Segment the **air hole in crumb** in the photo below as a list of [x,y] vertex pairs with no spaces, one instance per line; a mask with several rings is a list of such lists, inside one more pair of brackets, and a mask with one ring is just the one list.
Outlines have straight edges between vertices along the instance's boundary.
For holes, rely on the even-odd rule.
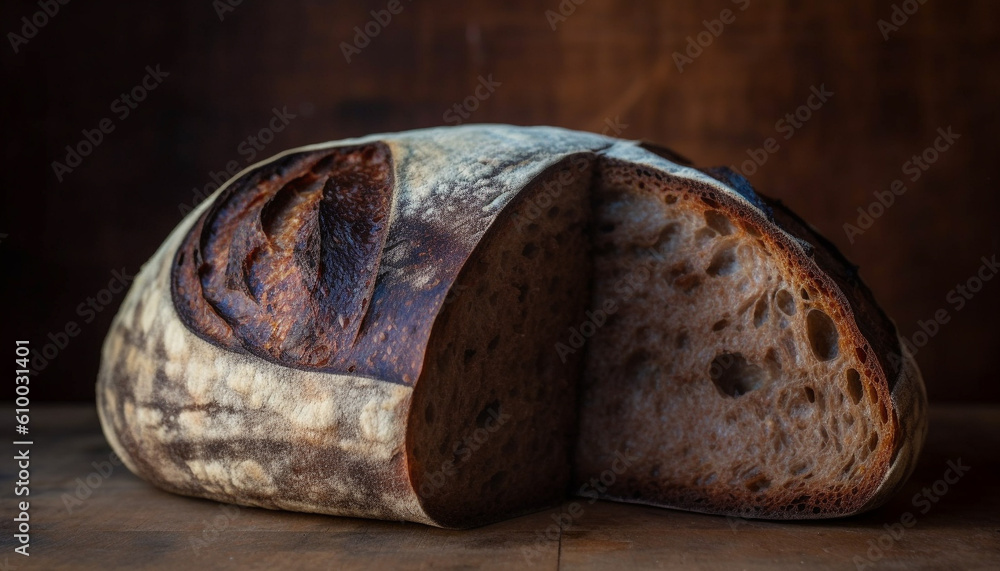
[[713,324],[712,329],[714,331],[720,331],[724,329],[729,325],[729,321],[726,319],[722,319]]
[[464,351],[464,362],[467,366],[469,363],[476,354],[477,350],[469,348]]
[[848,475],[853,467],[854,467],[855,462],[855,458],[852,456],[848,461],[844,467],[842,468],[842,472],[844,475]]
[[681,330],[675,339],[675,347],[678,349],[684,349],[688,347],[689,341],[689,334],[685,331]]
[[867,353],[864,349],[860,347],[856,347],[856,354],[859,360],[862,364],[864,364],[867,358]]
[[767,478],[762,475],[747,482],[746,487],[750,492],[755,493],[763,492],[771,486],[771,481]]
[[523,284],[516,286],[518,290],[518,303],[524,303],[530,287],[526,284]]
[[860,375],[858,371],[850,367],[846,372],[848,394],[855,405],[859,403],[863,395],[863,386],[860,379]]
[[807,399],[810,403],[814,403],[816,399],[815,390],[811,387],[805,387],[804,390]]
[[711,379],[722,395],[736,398],[760,387],[765,379],[765,373],[761,368],[747,362],[744,356],[740,353],[727,353],[719,354],[710,364],[709,373]]
[[805,288],[800,289],[800,294],[803,300],[809,300],[810,296],[808,292]]
[[872,433],[869,439],[868,444],[868,449],[873,452],[874,452],[876,448],[878,443],[879,437],[877,433]]
[[691,269],[689,265],[686,261],[683,261],[672,266],[671,266],[668,272],[668,275],[671,280],[676,280],[681,277],[689,273],[690,273]]
[[680,288],[683,293],[689,294],[699,287],[701,284],[701,278],[696,274],[689,274],[679,278],[675,281],[675,285]]
[[678,199],[676,195],[671,194],[667,194],[663,199],[666,204],[672,204],[676,203]]
[[869,400],[876,404],[879,400],[879,397],[873,383],[868,383],[866,386],[867,391]]
[[790,316],[796,314],[796,304],[793,296],[786,290],[782,289],[777,292],[775,296],[775,301],[779,309],[785,314]]
[[765,363],[769,366],[776,370],[782,369],[780,359],[777,353],[774,348],[769,348],[765,355]]
[[706,271],[706,273],[712,276],[722,276],[731,274],[738,269],[738,264],[734,246],[728,246],[715,253]]
[[734,228],[728,217],[717,211],[713,210],[706,210],[704,216],[707,226],[713,229],[721,235],[725,236],[733,233]]
[[657,370],[657,366],[652,360],[652,356],[646,351],[641,350],[633,353],[625,364],[625,375],[630,379],[636,379],[643,378],[654,375]]
[[716,232],[710,228],[706,227],[700,229],[695,233],[695,237],[696,241],[699,245],[707,242],[713,239],[717,236]]
[[800,463],[793,465],[790,470],[791,475],[798,476],[804,473],[808,468],[808,464],[804,462],[800,462]]
[[528,259],[532,259],[538,254],[538,249],[537,245],[533,242],[528,242],[522,250],[522,255]]
[[880,407],[879,410],[881,421],[883,424],[888,422],[889,417],[888,416],[888,411],[887,407],[885,403],[880,401],[879,404]]
[[761,296],[755,305],[753,316],[753,323],[756,328],[763,326],[767,321],[769,314],[769,307],[765,296]]
[[807,331],[810,345],[815,356],[822,361],[827,361],[836,358],[839,352],[839,334],[833,320],[823,311],[812,309],[807,316]]
[[675,224],[667,224],[660,232],[656,241],[656,246],[669,251],[672,247],[674,241],[679,233],[680,229],[679,225]]
[[501,417],[501,404],[499,400],[495,399],[487,404],[478,415],[476,419],[476,425],[480,428],[487,429],[486,425],[489,420],[492,419]]

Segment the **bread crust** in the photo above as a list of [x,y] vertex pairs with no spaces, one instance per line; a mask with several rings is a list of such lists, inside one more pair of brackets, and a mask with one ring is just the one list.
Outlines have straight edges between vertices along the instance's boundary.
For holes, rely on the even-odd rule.
[[[114,320],[104,344],[97,386],[98,409],[106,438],[132,472],[171,492],[245,505],[440,525],[421,508],[406,460],[406,421],[419,380],[431,329],[453,282],[477,244],[515,196],[549,166],[576,154],[595,153],[707,187],[730,198],[743,219],[753,219],[791,250],[839,300],[859,342],[866,338],[854,324],[854,315],[869,315],[869,308],[840,291],[843,286],[830,277],[799,239],[772,224],[771,214],[755,195],[691,167],[675,163],[632,142],[553,128],[523,128],[500,125],[478,125],[379,135],[293,149],[243,171],[187,216],[143,267]],[[233,184],[294,155],[365,145],[385,145],[391,155],[393,181],[390,216],[383,247],[377,254],[377,280],[369,304],[378,304],[380,290],[394,321],[392,328],[371,330],[385,335],[385,346],[405,348],[390,367],[364,367],[358,359],[335,359],[326,367],[310,367],[294,360],[271,358],[243,345],[223,344],[204,331],[195,334],[178,311],[172,287],[176,256],[193,230]],[[917,366],[896,341],[895,350],[903,355],[899,371],[888,377],[880,361],[888,347],[872,347],[872,370],[892,397],[897,446],[893,461],[864,509],[884,501],[911,471],[926,431],[926,399]]]
[[850,263],[836,247],[779,201],[764,196],[765,202],[773,209],[777,223],[792,235],[814,247],[811,258],[818,268],[833,281],[842,294],[850,310],[851,320],[857,324],[861,340],[868,339],[871,343],[871,354],[877,361],[877,366],[870,371],[879,373],[886,384],[892,404],[892,417],[894,440],[888,466],[881,481],[866,502],[855,510],[842,515],[864,512],[882,505],[897,491],[913,471],[925,441],[928,428],[927,399],[924,382],[916,361],[902,342],[895,325],[876,302],[869,288],[859,277],[856,266]]
[[[161,488],[181,494],[268,508],[439,524],[424,511],[412,486],[406,459],[405,425],[432,325],[453,282],[468,257],[506,205],[547,168],[568,157],[610,146],[614,141],[595,135],[552,128],[518,128],[506,126],[474,126],[371,136],[290,150],[241,172],[185,218],[141,270],[112,324],[103,348],[97,386],[98,409],[106,437],[130,470]],[[278,363],[252,352],[213,343],[210,335],[199,336],[185,325],[172,299],[171,280],[175,258],[192,229],[232,185],[262,169],[296,155],[369,144],[385,144],[392,153],[394,184],[386,247],[378,254],[378,286],[392,302],[392,328],[384,332],[387,347],[408,347],[396,368],[354,372],[346,359],[320,371]]]

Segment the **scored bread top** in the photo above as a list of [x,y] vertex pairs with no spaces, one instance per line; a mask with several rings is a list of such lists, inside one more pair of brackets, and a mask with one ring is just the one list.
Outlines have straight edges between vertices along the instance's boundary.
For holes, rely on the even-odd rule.
[[433,320],[465,260],[503,207],[543,170],[570,154],[599,150],[615,143],[599,136],[547,128],[513,128],[497,126],[423,131],[370,137],[292,150],[240,174],[210,199],[177,251],[172,279],[173,299],[183,322],[200,337],[234,352],[250,353],[273,362],[300,369],[363,375],[408,385],[416,382]]

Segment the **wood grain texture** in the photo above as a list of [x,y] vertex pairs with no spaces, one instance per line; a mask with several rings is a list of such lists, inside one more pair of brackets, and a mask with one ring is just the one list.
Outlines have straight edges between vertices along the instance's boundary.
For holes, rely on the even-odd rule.
[[[32,411],[32,557],[13,556],[12,522],[6,517],[0,529],[3,558],[16,569],[363,569],[382,568],[595,569],[610,568],[735,569],[846,569],[857,567],[856,557],[866,558],[873,542],[883,542],[870,569],[995,569],[1000,558],[1000,500],[996,493],[996,473],[1000,466],[1000,408],[994,406],[932,407],[932,431],[915,475],[887,505],[863,516],[825,522],[787,523],[753,521],[578,499],[569,501],[560,508],[465,532],[446,531],[418,525],[229,507],[213,502],[173,496],[147,485],[119,466],[106,478],[91,477],[95,463],[106,461],[111,452],[100,433],[96,412],[88,406],[50,406]],[[916,522],[893,541],[884,527],[900,523],[905,512],[913,513]],[[65,503],[90,476],[92,493],[68,510]],[[562,532],[554,531],[550,541],[543,535],[563,513],[576,514]],[[971,467],[960,479],[946,473],[949,460]],[[4,513],[13,513],[15,495],[5,488],[2,503]],[[13,481],[13,461],[4,461],[2,480]],[[938,501],[912,500],[926,487]],[[5,418],[0,430],[12,434],[10,420]],[[953,484],[936,483],[947,475]]]

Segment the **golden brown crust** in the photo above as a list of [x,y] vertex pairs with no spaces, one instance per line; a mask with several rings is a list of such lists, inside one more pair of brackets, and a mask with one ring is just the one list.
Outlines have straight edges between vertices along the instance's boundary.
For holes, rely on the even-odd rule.
[[860,334],[856,341],[859,360],[867,364],[867,358],[874,358],[871,368],[864,370],[867,375],[879,374],[885,381],[892,402],[891,416],[894,438],[884,476],[867,502],[855,511],[859,512],[876,507],[888,499],[906,479],[914,468],[927,433],[927,401],[923,380],[915,360],[901,343],[895,325],[878,304],[870,290],[858,275],[857,268],[846,259],[836,246],[778,201],[764,196],[764,200],[773,210],[776,222],[786,231],[814,246],[813,259],[821,271],[831,278],[843,294]]
[[247,352],[279,364],[300,369],[396,378],[394,363],[418,350],[399,346],[394,356],[374,350],[372,338],[385,332],[363,327],[370,310],[383,302],[382,296],[375,300],[375,282],[389,225],[393,190],[392,163],[387,146],[376,144],[295,154],[253,172],[228,187],[196,222],[176,254],[172,280],[173,300],[185,325],[207,341],[235,352]]

